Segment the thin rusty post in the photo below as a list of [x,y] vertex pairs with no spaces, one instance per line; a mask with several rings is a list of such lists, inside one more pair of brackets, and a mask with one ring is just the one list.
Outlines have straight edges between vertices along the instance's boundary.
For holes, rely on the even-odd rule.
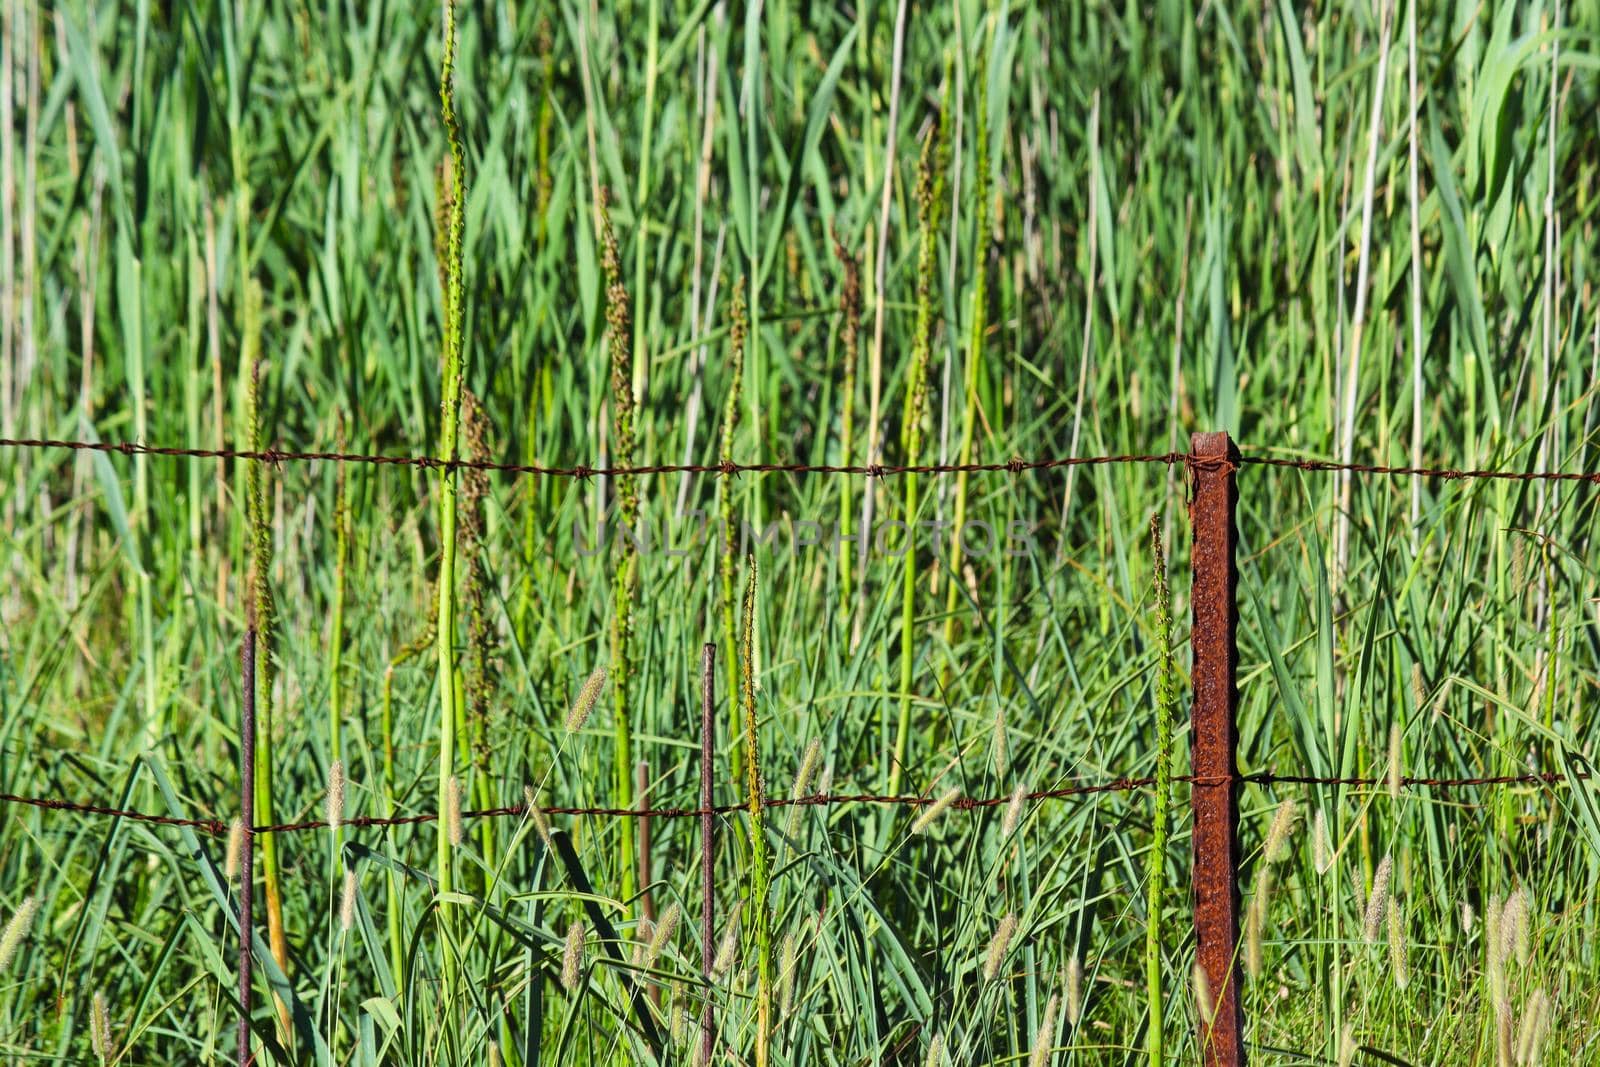
[[250,1020],[252,1012],[252,951],[253,861],[255,766],[256,631],[253,626],[246,631],[241,653],[243,695],[240,734],[241,785],[240,816],[242,827],[240,846],[238,919],[240,943],[238,969],[240,1012],[238,1028],[238,1066],[248,1067],[252,1061],[250,1053]]
[[1237,570],[1235,556],[1238,453],[1226,432],[1192,434],[1190,463],[1193,480],[1190,513],[1192,532],[1192,775],[1194,913],[1198,963],[1205,976],[1211,999],[1212,1018],[1201,1020],[1202,1061],[1208,1067],[1243,1067],[1246,1061],[1241,1000],[1242,972],[1239,961],[1238,806],[1236,687]]
[[701,765],[700,816],[702,843],[702,903],[701,920],[702,966],[706,989],[701,1025],[701,1048],[698,1062],[709,1066],[713,1061],[715,1042],[713,1002],[711,987],[715,953],[713,948],[715,911],[714,860],[715,820],[711,809],[713,804],[715,679],[717,651],[715,644],[707,643],[702,648]]

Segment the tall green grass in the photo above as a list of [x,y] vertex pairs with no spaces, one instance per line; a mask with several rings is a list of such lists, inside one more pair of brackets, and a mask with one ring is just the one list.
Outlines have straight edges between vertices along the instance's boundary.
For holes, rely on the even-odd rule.
[[[341,412],[352,448],[569,466],[623,461],[618,400],[631,405],[632,461],[909,463],[1165,451],[1192,429],[1229,429],[1247,453],[1518,469],[1596,470],[1597,16],[1593,5],[1218,6],[918,5],[517,4],[442,10],[388,5],[108,4],[6,5],[0,79],[17,120],[0,127],[0,421],[16,435],[332,450]],[[335,757],[355,815],[434,816],[461,807],[634,805],[632,765],[647,762],[652,804],[697,803],[696,650],[710,639],[740,668],[739,559],[759,560],[757,746],[773,797],[808,763],[813,791],[993,796],[1186,768],[1181,710],[1166,739],[1156,712],[1184,685],[1188,557],[1182,472],[1132,465],[910,480],[779,474],[640,478],[632,489],[640,548],[595,541],[619,480],[484,476],[386,465],[345,471],[343,524],[327,468],[1,450],[0,792],[103,801],[229,822],[237,808],[237,639],[258,579],[273,598],[260,678],[262,820],[317,820]],[[719,825],[717,914],[765,887],[769,994],[749,898],[726,974],[701,981],[699,928],[698,819],[653,819],[643,858],[633,821],[567,816],[421,825],[322,834],[267,837],[255,1043],[264,1063],[682,1062],[670,1022],[713,1000],[724,1057],[784,1065],[921,1061],[937,1036],[946,1063],[1084,1064],[1196,1055],[1185,873],[1189,828],[1181,783],[1163,820],[1146,792],[946,810],[913,835],[911,814],[847,804]],[[1583,765],[1595,746],[1596,506],[1590,486],[1356,478],[1254,468],[1240,471],[1240,759],[1243,769],[1384,778],[1395,727],[1408,772],[1453,777]],[[1243,871],[1260,964],[1242,991],[1253,1047],[1287,1059],[1491,1064],[1541,1043],[1544,1064],[1591,1062],[1600,823],[1591,786],[1455,791],[1280,786],[1243,791]],[[38,907],[0,982],[0,1058],[95,1062],[95,993],[123,1062],[212,1063],[233,1007],[224,846],[184,830],[12,807],[0,832],[0,915]],[[745,707],[721,707],[718,804],[749,800]],[[1149,514],[1166,514],[1171,640],[1156,638]],[[568,694],[601,665],[614,681],[611,710],[566,733]],[[945,128],[942,195],[918,199],[918,158]],[[1366,943],[1368,896],[1387,855],[1393,902]],[[654,957],[642,900],[686,918]],[[1267,856],[1270,825],[1292,800],[1305,830]],[[628,323],[607,337],[613,281],[628,291]],[[573,921],[586,933],[568,985],[559,978]],[[1006,915],[1016,926],[986,982],[986,953]],[[928,521],[904,558],[892,521]],[[625,665],[611,642],[624,612],[631,622]],[[595,223],[604,186],[615,249]],[[481,441],[461,411],[481,401]]]

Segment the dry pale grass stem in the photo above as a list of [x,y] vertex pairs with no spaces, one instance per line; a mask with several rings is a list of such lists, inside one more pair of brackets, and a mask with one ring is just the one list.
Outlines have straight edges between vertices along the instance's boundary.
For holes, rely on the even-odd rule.
[[462,820],[462,809],[461,788],[458,776],[451,776],[448,783],[446,802],[446,816],[449,840],[453,847],[460,847],[464,839]]

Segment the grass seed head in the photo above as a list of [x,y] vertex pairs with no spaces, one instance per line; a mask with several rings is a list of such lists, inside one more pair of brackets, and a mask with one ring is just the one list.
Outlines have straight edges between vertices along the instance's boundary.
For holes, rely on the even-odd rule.
[[792,792],[792,797],[796,799],[806,795],[806,791],[816,770],[820,763],[821,755],[820,739],[813,739],[807,746],[794,781]]
[[1386,853],[1380,862],[1374,876],[1372,890],[1367,900],[1364,913],[1363,930],[1365,939],[1369,942],[1376,942],[1380,935],[1388,904],[1389,888],[1393,865],[1391,855]]
[[103,992],[97,991],[92,998],[91,1007],[90,1032],[92,1048],[101,1065],[109,1064],[115,1057],[115,1049],[112,1042],[112,1035],[107,1002]]
[[983,975],[986,982],[992,982],[998,976],[1012,938],[1017,928],[1018,920],[1015,912],[1007,912],[998,925],[986,951],[983,967]]
[[1002,836],[1009,838],[1019,825],[1027,795],[1026,783],[1017,783],[1006,806],[1002,824]]
[[1197,960],[1192,969],[1192,982],[1196,1008],[1202,1030],[1209,1029],[1212,1024],[1215,1008],[1209,978],[1203,966]]
[[1076,1029],[1081,1018],[1082,1004],[1082,962],[1075,952],[1069,960],[1066,972],[1066,1017],[1070,1026]]
[[339,924],[342,932],[348,932],[353,925],[358,885],[358,879],[354,866],[347,866],[344,875],[339,914]]
[[345,803],[345,774],[342,760],[334,759],[330,767],[328,788],[326,799],[326,822],[331,829],[338,829],[342,823]]
[[524,786],[524,808],[536,831],[544,843],[546,848],[553,851],[553,844],[548,817],[535,801],[535,793],[532,786]]
[[561,979],[563,987],[569,991],[575,990],[578,985],[583,964],[583,955],[586,932],[582,920],[575,920],[569,927],[565,941]]
[[1263,969],[1262,948],[1263,927],[1265,923],[1266,905],[1270,884],[1270,874],[1267,868],[1262,868],[1258,874],[1256,891],[1252,896],[1246,915],[1245,969],[1251,979],[1259,979]]
[[780,1018],[787,1018],[791,1012],[797,961],[797,939],[791,930],[785,934],[782,944],[780,959]]
[[595,668],[582,685],[570,709],[565,722],[565,727],[568,733],[574,733],[582,729],[597,703],[603,691],[606,680],[606,669],[602,666]]
[[38,904],[36,896],[27,896],[20,904],[0,934],[0,976],[7,973],[19,947],[28,935],[38,910]]
[[1358,1047],[1356,1041],[1353,1023],[1347,1023],[1341,1032],[1337,1062],[1339,1067],[1352,1067]]
[[1542,1062],[1543,1047],[1548,1030],[1551,1004],[1543,989],[1536,989],[1525,1004],[1519,1027],[1517,1058],[1518,1067],[1538,1067]]
[[238,877],[241,868],[245,834],[243,820],[235,816],[230,825],[225,860],[225,876],[230,882]]
[[1314,816],[1313,841],[1313,861],[1315,870],[1319,876],[1325,875],[1332,867],[1334,855],[1325,813],[1320,807]]
[[672,902],[657,924],[650,942],[645,962],[647,967],[653,966],[673,939],[681,920],[682,910],[679,902]]
[[735,907],[728,919],[714,958],[712,973],[713,978],[721,978],[731,970],[737,961],[739,934],[739,923],[743,904],[741,900]]
[[945,811],[949,809],[960,796],[960,788],[952,787],[931,803],[924,806],[921,812],[914,821],[911,828],[912,834],[925,834],[931,826]]
[[926,1067],[942,1067],[944,1060],[944,1039],[942,1034],[936,1032],[929,1044],[926,1061]]
[[1029,1063],[1030,1067],[1047,1067],[1050,1061],[1053,1047],[1056,1017],[1059,1010],[1060,994],[1052,994],[1047,1002],[1045,1011],[1040,1021],[1030,1056]]
[[1526,888],[1519,885],[1506,899],[1502,912],[1500,924],[1501,945],[1500,954],[1503,962],[1508,962],[1514,957],[1524,968],[1531,957],[1531,940],[1529,934],[1529,913]]
[[1291,799],[1283,802],[1277,807],[1266,837],[1263,856],[1267,864],[1280,862],[1288,856],[1290,835],[1297,819],[1298,809],[1296,803]]
[[1390,964],[1393,978],[1398,988],[1404,990],[1408,983],[1407,958],[1404,920],[1401,913],[1402,909],[1397,902],[1391,902],[1388,912],[1388,941]]

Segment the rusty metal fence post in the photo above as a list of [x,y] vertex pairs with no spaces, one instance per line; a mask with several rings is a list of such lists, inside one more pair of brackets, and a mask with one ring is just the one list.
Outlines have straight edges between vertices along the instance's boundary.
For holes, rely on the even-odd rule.
[[1190,464],[1193,481],[1189,508],[1192,531],[1192,745],[1193,875],[1197,962],[1209,990],[1210,1017],[1201,1019],[1200,1043],[1205,1067],[1242,1067],[1246,1062],[1241,1001],[1242,973],[1239,961],[1238,804],[1236,689],[1237,570],[1235,556],[1238,453],[1226,432],[1192,434]]

